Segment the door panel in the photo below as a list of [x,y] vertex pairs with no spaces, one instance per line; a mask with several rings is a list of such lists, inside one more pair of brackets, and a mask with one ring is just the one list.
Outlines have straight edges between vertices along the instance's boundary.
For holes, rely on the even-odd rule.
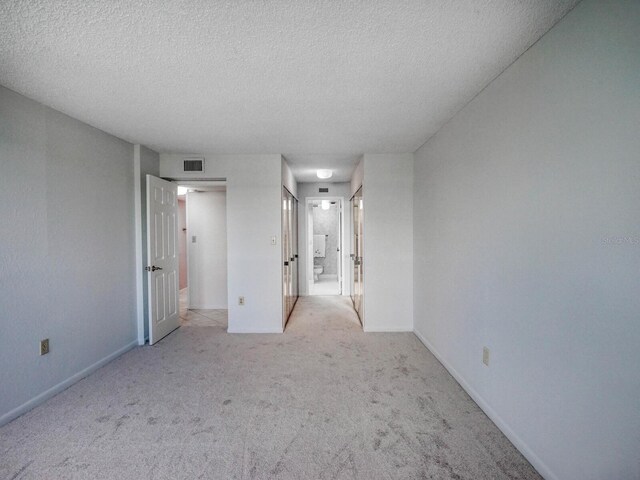
[[298,286],[297,229],[297,217],[298,203],[291,193],[283,187],[282,194],[282,255],[283,267],[282,278],[283,314],[283,330],[298,298]]
[[292,254],[293,259],[292,280],[292,287],[293,303],[294,307],[298,297],[298,285],[299,267],[298,244],[298,202],[294,197],[293,202],[293,208],[292,213],[293,217],[292,240],[293,238],[292,247],[293,245]]
[[363,305],[364,283],[364,262],[363,258],[364,236],[364,212],[363,191],[361,187],[356,193],[351,200],[352,215],[353,219],[352,236],[352,252],[351,259],[352,261],[353,283],[351,294],[352,299],[356,312],[363,324]]
[[147,243],[147,273],[149,277],[148,288],[149,322],[149,343],[154,344],[179,326],[178,289],[178,260],[176,248],[177,240],[177,216],[176,185],[172,183],[147,174],[147,230],[148,234]]

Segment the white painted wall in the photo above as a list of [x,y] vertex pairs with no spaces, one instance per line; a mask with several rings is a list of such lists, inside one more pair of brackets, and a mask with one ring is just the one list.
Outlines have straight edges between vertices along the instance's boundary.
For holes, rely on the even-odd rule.
[[[298,183],[297,188],[299,195],[299,209],[298,213],[299,231],[298,245],[299,253],[299,277],[300,295],[308,295],[308,282],[311,277],[307,269],[307,263],[311,241],[308,237],[308,217],[306,207],[308,198],[318,198],[337,197],[343,200],[343,220],[342,225],[343,235],[341,247],[343,266],[343,295],[350,296],[351,274],[350,251],[351,213],[349,205],[350,193],[350,185],[347,181],[342,183]],[[329,193],[318,193],[321,187],[329,188]]]
[[[136,344],[136,328],[133,146],[123,141],[0,86],[0,241],[0,424],[5,423],[63,389]],[[50,354],[39,357],[39,340],[50,338]]]
[[356,167],[352,175],[350,183],[351,190],[349,198],[351,198],[363,184],[364,178],[364,156],[359,162]]
[[291,169],[283,157],[282,158],[281,165],[282,181],[282,185],[296,198],[298,198],[297,183],[295,178]]
[[[604,2],[585,0],[460,112],[440,132],[416,152],[415,183],[415,330],[473,397],[547,479],[640,479],[640,155],[640,3],[636,1]],[[491,367],[482,366],[482,347],[491,348]]]
[[[202,309],[226,309],[228,305],[227,295],[227,239],[226,216],[226,192],[187,192],[187,235],[188,262],[189,308]],[[192,242],[195,235],[196,241]]]
[[[227,251],[229,332],[282,332],[281,257],[281,214],[280,207],[282,183],[282,157],[278,154],[254,155],[227,155],[205,154],[206,161],[205,174],[182,174],[182,154],[160,154],[160,173],[162,177],[190,179],[205,178],[227,178]],[[238,296],[245,296],[246,305],[238,306]],[[271,236],[277,236],[277,245],[271,245]]]
[[188,274],[187,239],[187,227],[186,204],[186,195],[182,195],[178,197],[178,241],[179,263],[179,289],[182,290],[188,286]]
[[[365,154],[363,164],[364,240],[363,256],[364,260],[364,331],[413,331],[413,160],[413,154]],[[352,189],[358,190],[357,180]]]

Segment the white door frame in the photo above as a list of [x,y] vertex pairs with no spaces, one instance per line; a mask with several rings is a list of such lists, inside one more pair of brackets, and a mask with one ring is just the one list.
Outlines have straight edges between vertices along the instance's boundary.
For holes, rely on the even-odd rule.
[[313,250],[313,229],[312,204],[323,200],[334,201],[338,203],[338,234],[340,238],[338,243],[340,251],[337,257],[338,264],[337,266],[339,289],[338,295],[344,295],[344,285],[343,281],[344,275],[344,254],[346,250],[345,241],[345,228],[344,223],[345,219],[344,210],[344,197],[338,196],[319,196],[315,197],[306,197],[305,208],[306,256],[305,254],[306,278],[305,277],[307,295],[311,295],[310,290],[310,286],[313,281],[313,267],[314,263]]

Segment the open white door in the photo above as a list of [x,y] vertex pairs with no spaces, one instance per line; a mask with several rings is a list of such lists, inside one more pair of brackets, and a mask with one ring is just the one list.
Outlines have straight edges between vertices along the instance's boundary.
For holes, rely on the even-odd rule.
[[177,211],[176,184],[161,179],[150,175],[146,175],[147,201],[147,257],[149,328],[149,344],[152,345],[174,330],[179,327],[178,259],[177,246]]

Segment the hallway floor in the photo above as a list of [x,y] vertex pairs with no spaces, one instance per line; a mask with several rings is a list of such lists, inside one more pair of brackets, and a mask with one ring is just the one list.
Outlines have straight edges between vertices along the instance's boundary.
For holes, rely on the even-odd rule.
[[337,275],[319,275],[319,281],[309,282],[309,295],[340,295],[340,286],[338,280]]
[[0,479],[268,479],[536,479],[541,478],[412,333],[363,333],[347,297],[300,297],[284,334],[228,334],[223,325],[209,326],[185,325],[157,344],[134,349],[38,407],[0,429]]

